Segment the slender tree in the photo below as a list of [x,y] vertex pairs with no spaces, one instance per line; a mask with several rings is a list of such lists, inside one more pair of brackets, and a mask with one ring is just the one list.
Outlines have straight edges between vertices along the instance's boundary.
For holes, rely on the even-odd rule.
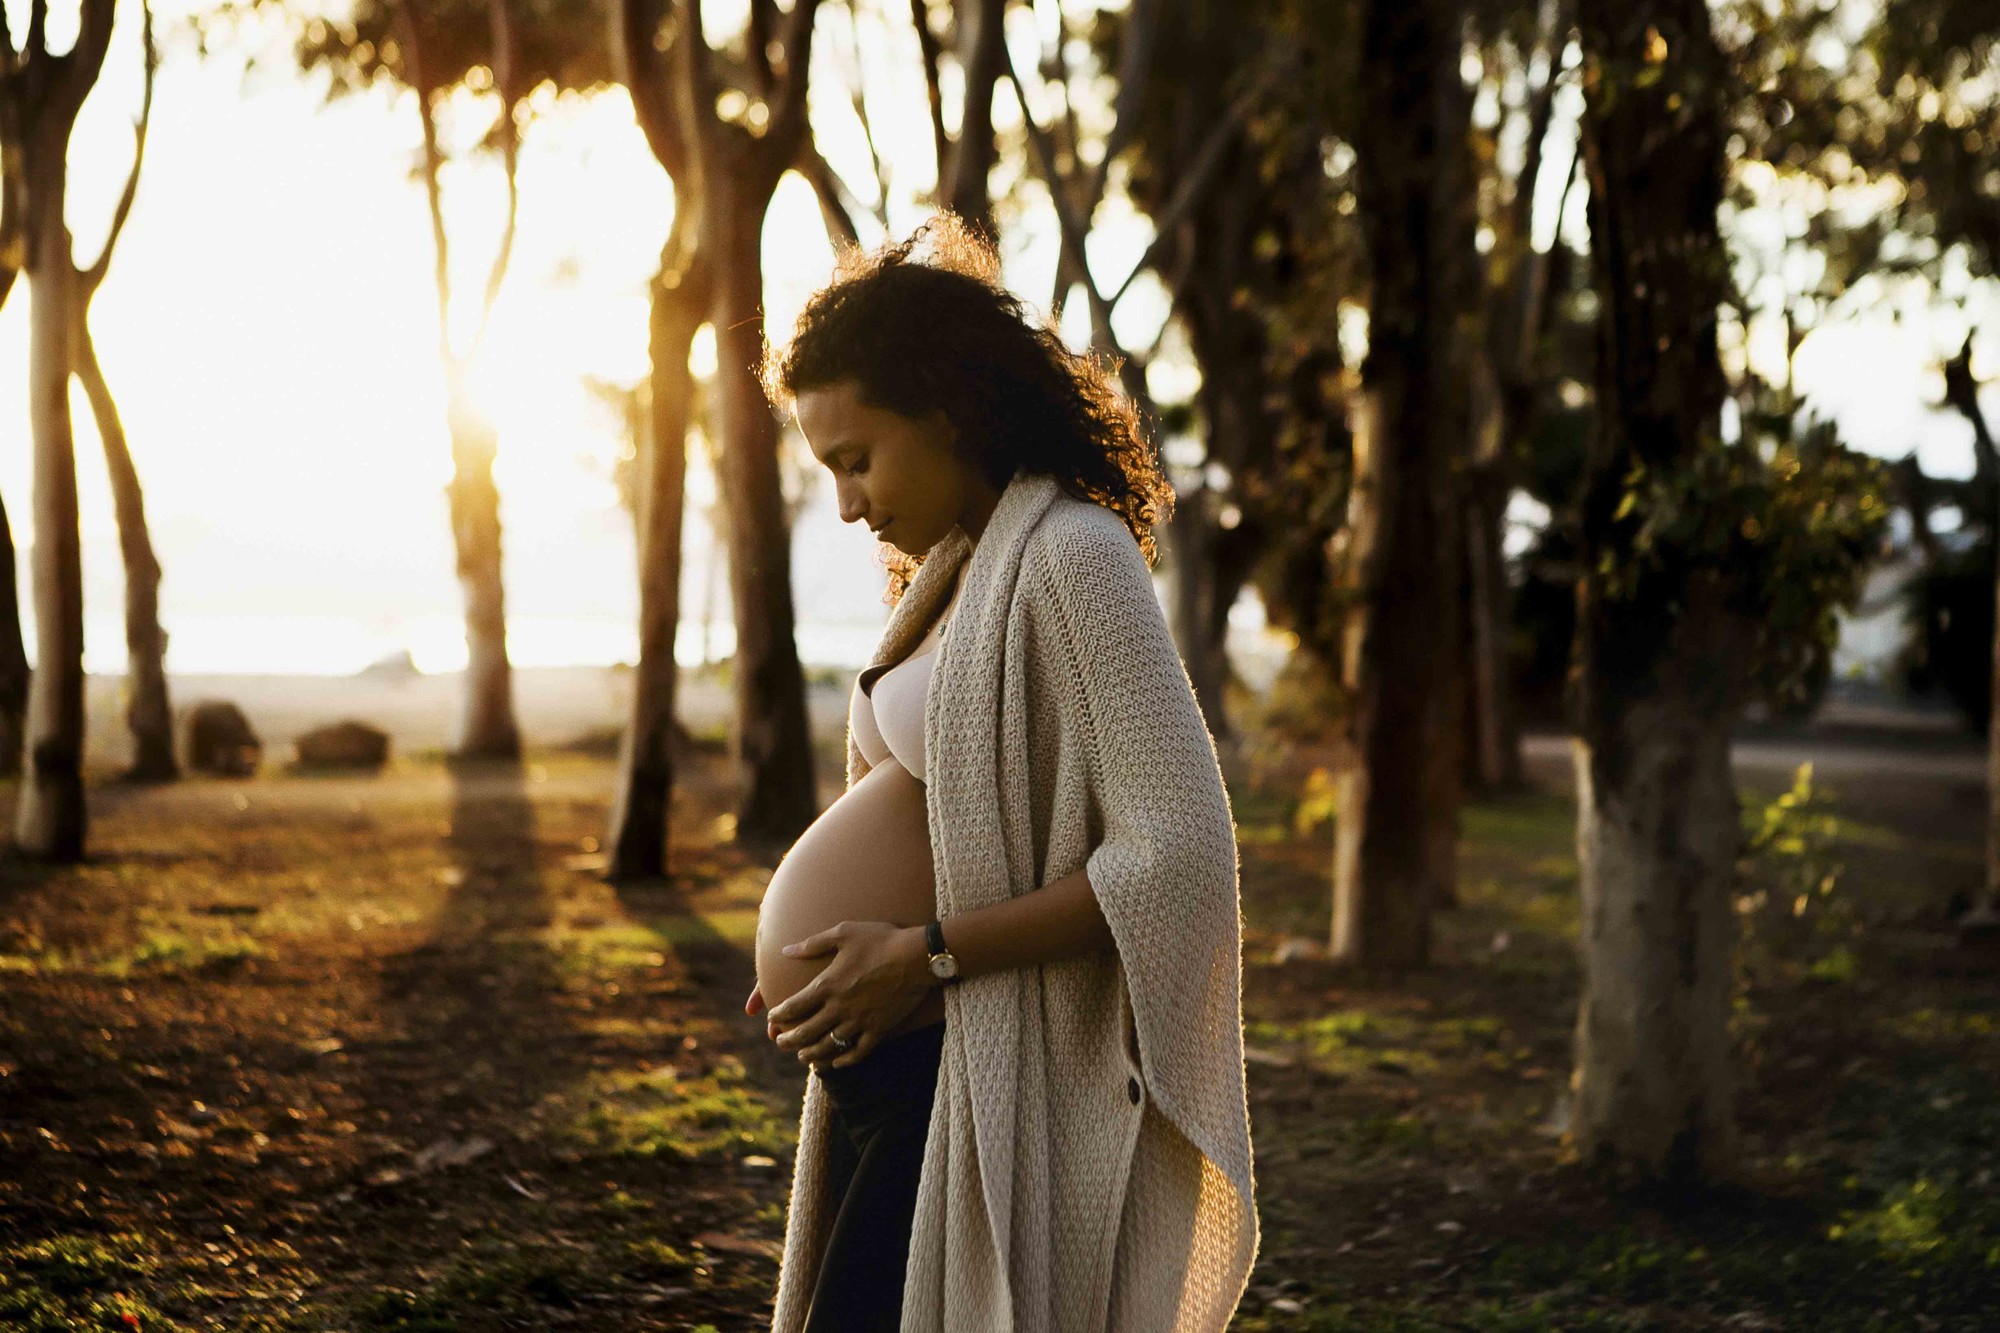
[[518,33],[508,0],[491,0],[492,74],[500,105],[495,124],[508,191],[504,230],[485,285],[478,329],[468,353],[457,352],[450,331],[452,288],[440,177],[444,160],[437,133],[436,104],[450,86],[428,55],[426,26],[409,0],[396,6],[396,30],[402,44],[403,67],[415,97],[422,128],[423,173],[432,226],[440,361],[446,376],[446,413],[454,468],[448,494],[458,576],[464,598],[468,659],[455,752],[461,758],[518,759],[521,750],[506,637],[499,492],[493,476],[498,430],[471,392],[470,380],[510,263],[518,213],[516,113],[525,95],[519,76]]
[[151,542],[140,481],[117,405],[99,362],[89,323],[89,307],[103,284],[115,248],[133,205],[143,163],[157,64],[150,5],[142,5],[145,92],[135,130],[135,156],[101,252],[94,263],[77,271],[73,288],[78,307],[73,320],[75,376],[86,392],[104,451],[118,531],[126,586],[125,625],[128,659],[126,717],[134,742],[134,760],[125,777],[132,781],[161,782],[180,776],[175,752],[169,688],[164,663],[166,637],[159,620],[160,566]]
[[674,221],[649,290],[649,388],[639,490],[640,649],[631,714],[621,747],[618,780],[608,838],[610,879],[627,880],[666,874],[670,803],[675,781],[674,742],[678,675],[675,646],[680,617],[679,596],[687,450],[695,390],[688,360],[693,339],[708,316],[713,284],[699,245],[700,210],[694,196],[696,184],[681,112],[684,95],[676,85],[684,64],[679,52],[656,46],[666,7],[664,0],[619,0],[612,33],[617,74],[630,90],[638,120],[652,151],[674,184]]
[[46,4],[32,4],[25,43],[17,52],[0,14],[0,133],[20,174],[7,173],[22,196],[23,264],[30,290],[29,411],[33,442],[35,539],[32,561],[38,656],[29,691],[24,775],[13,833],[21,851],[48,859],[74,861],[84,854],[87,820],[82,769],[85,729],[80,544],[73,431],[68,392],[79,304],[75,297],[76,270],[65,215],[68,145],[78,112],[101,71],[113,24],[113,0],[83,0],[78,34],[68,53],[50,53],[46,38]]
[[[16,546],[4,502],[0,502],[0,776],[17,776],[21,773],[30,673],[21,627]],[[13,290],[27,259],[26,186],[21,143],[4,84],[0,82],[0,310]],[[0,39],[0,81],[18,64],[11,38]],[[6,32],[5,14],[0,12],[0,33]]]
[[[998,158],[992,113],[994,97],[1006,63],[1004,24],[1007,0],[945,0],[941,6],[930,0],[909,0],[925,75],[937,173],[936,201],[990,237],[996,235],[990,191],[990,173]],[[948,130],[942,68],[947,55],[957,64],[961,99],[956,131]],[[940,7],[948,11],[947,37],[940,38],[933,24],[933,10]]]
[[1463,12],[1448,0],[1377,0],[1364,13],[1356,122],[1360,213],[1372,273],[1368,348],[1356,410],[1349,540],[1343,578],[1349,605],[1342,664],[1357,762],[1338,778],[1332,953],[1344,961],[1393,966],[1423,965],[1429,960],[1431,910],[1454,896],[1463,683],[1455,665],[1461,636],[1462,506],[1455,478],[1468,435],[1462,385],[1467,364],[1462,332],[1470,289],[1471,217],[1460,204],[1472,182],[1467,141],[1471,98],[1459,74]]
[[[749,845],[781,846],[793,841],[819,811],[802,676],[794,638],[796,618],[790,579],[790,531],[785,516],[778,452],[779,430],[758,375],[764,352],[762,228],[771,197],[782,175],[797,163],[807,136],[806,105],[808,72],[819,0],[797,0],[781,21],[771,0],[752,0],[748,64],[759,99],[747,101],[740,120],[725,117],[719,105],[719,58],[707,39],[700,0],[681,0],[676,9],[683,132],[698,218],[699,250],[711,268],[710,320],[716,332],[718,365],[714,395],[722,443],[720,488],[725,499],[736,644],[733,667],[734,749],[746,777],[736,819],[736,838]],[[758,38],[783,28],[775,44]]]
[[[445,490],[465,613],[468,663],[452,749],[462,757],[514,758],[520,751],[506,633],[499,493],[493,476],[498,430],[474,395],[471,384],[510,268],[519,206],[516,161],[530,94],[548,83],[563,91],[591,91],[610,82],[610,54],[600,9],[585,0],[356,0],[337,22],[311,11],[297,11],[296,57],[303,68],[328,72],[330,98],[388,81],[413,93],[422,136],[417,174],[424,184],[433,241],[439,360],[445,383],[445,416],[454,470]],[[452,336],[452,311],[461,301],[452,279],[452,238],[445,224],[441,178],[449,159],[439,127],[444,101],[463,88],[493,95],[497,113],[477,149],[497,153],[507,187],[499,240],[477,295],[476,325],[463,344]]]

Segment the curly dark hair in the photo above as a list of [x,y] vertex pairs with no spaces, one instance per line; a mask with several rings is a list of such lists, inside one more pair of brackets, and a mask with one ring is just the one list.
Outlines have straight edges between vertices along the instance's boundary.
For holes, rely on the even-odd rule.
[[[1118,512],[1152,567],[1160,557],[1151,528],[1172,516],[1175,495],[1134,408],[1118,388],[1115,365],[1092,354],[1071,352],[1052,322],[1030,319],[1023,302],[1001,284],[999,257],[992,245],[950,212],[940,212],[905,238],[870,251],[850,246],[839,255],[834,278],[805,303],[792,339],[782,351],[767,348],[761,376],[773,404],[787,407],[802,392],[853,379],[863,402],[913,418],[941,411],[957,432],[954,448],[998,490],[1019,470],[1052,475],[1070,494]],[[882,544],[890,580],[886,601],[898,602],[924,559]]]

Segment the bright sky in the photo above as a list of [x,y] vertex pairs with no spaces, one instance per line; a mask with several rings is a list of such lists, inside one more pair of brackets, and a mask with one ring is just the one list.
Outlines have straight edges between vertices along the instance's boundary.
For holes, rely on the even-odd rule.
[[[163,55],[139,199],[91,318],[106,376],[121,405],[160,562],[171,671],[347,672],[406,646],[426,671],[461,667],[465,652],[443,491],[450,467],[437,356],[428,215],[414,167],[420,134],[413,102],[384,93],[324,105],[320,90],[276,61],[245,78],[238,59],[198,60],[177,21],[201,0],[167,0],[157,12]],[[522,665],[632,660],[637,600],[632,531],[609,480],[619,429],[583,384],[587,376],[632,383],[645,373],[645,286],[671,215],[671,195],[619,92],[544,105],[522,147],[520,232],[481,384],[501,431],[499,464],[512,655]],[[1878,318],[1814,334],[1799,357],[1800,382],[1833,410],[1856,443],[1894,457],[1917,441],[1933,473],[1969,474],[1969,438],[1960,422],[1922,408],[1940,396],[1935,356],[1959,335],[1922,315],[1895,327]],[[886,617],[871,537],[838,521],[824,478],[815,475],[793,562],[802,654],[809,662],[860,663]],[[131,156],[131,122],[139,104],[138,6],[123,0],[104,81],[86,106],[72,149],[71,223],[82,263],[95,257]],[[930,184],[928,131],[908,24],[865,28],[866,80],[878,137],[898,164],[890,219],[900,231],[922,217],[912,197]],[[100,445],[80,390],[75,402],[84,548],[87,669],[122,672],[122,576]],[[831,264],[831,251],[809,189],[788,177],[766,225],[767,300],[776,337]],[[815,59],[815,125],[825,151],[865,199],[873,188],[847,95],[853,57],[845,8],[829,5]],[[502,184],[497,165],[452,167],[444,183],[457,280],[468,315],[498,233]],[[726,580],[708,566],[710,479],[692,474],[681,658],[699,660],[701,615],[713,587],[719,655],[728,652]],[[29,652],[34,652],[28,572],[31,484],[25,411],[0,417],[0,490],[13,523]],[[1055,254],[1045,200],[1026,187],[1028,221],[1006,239],[1009,281],[1038,304],[1046,299]],[[21,283],[0,314],[0,404],[24,402],[30,291]],[[1094,268],[1114,287],[1149,235],[1144,221],[1108,205],[1093,250]],[[1120,331],[1143,343],[1161,315],[1158,285],[1141,282],[1120,308]],[[491,105],[464,103],[446,133],[476,137],[491,118]],[[51,44],[65,46],[74,30],[73,10],[55,6]],[[1024,61],[1031,68],[1035,16],[1020,14]]]

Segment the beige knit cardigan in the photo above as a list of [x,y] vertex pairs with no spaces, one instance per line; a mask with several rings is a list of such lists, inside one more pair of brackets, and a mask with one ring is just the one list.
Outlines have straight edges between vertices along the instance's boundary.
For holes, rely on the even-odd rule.
[[[958,528],[932,548],[892,613],[871,665],[900,661],[922,636],[971,551],[957,608],[927,691],[925,718],[928,811],[941,919],[1015,896],[1084,867],[1118,947],[1079,958],[981,975],[947,988],[944,1052],[923,1161],[905,1288],[902,1333],[1224,1330],[1241,1298],[1259,1243],[1243,1060],[1238,859],[1232,814],[1215,751],[1137,543],[1116,513],[1065,493],[1051,476],[1021,471],[1007,484],[976,545]],[[827,1168],[831,1107],[816,1073],[806,1085],[773,1324],[774,1333],[802,1330],[836,1206]],[[849,734],[847,785],[869,769]]]

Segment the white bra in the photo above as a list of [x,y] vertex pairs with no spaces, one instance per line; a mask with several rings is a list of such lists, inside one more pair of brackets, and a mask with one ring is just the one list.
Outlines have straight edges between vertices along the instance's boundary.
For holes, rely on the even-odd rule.
[[[924,733],[927,694],[938,651],[937,644],[883,671],[864,687],[864,678],[879,667],[864,668],[856,678],[849,705],[849,726],[858,749],[871,768],[891,756],[920,781],[926,776]],[[942,612],[937,642],[941,642],[955,608],[960,587],[955,587]]]
[[926,695],[938,652],[934,648],[900,662],[875,678],[868,690],[861,688],[865,671],[858,675],[850,701],[849,724],[858,749],[871,768],[891,756],[920,781],[925,777],[924,734]]

